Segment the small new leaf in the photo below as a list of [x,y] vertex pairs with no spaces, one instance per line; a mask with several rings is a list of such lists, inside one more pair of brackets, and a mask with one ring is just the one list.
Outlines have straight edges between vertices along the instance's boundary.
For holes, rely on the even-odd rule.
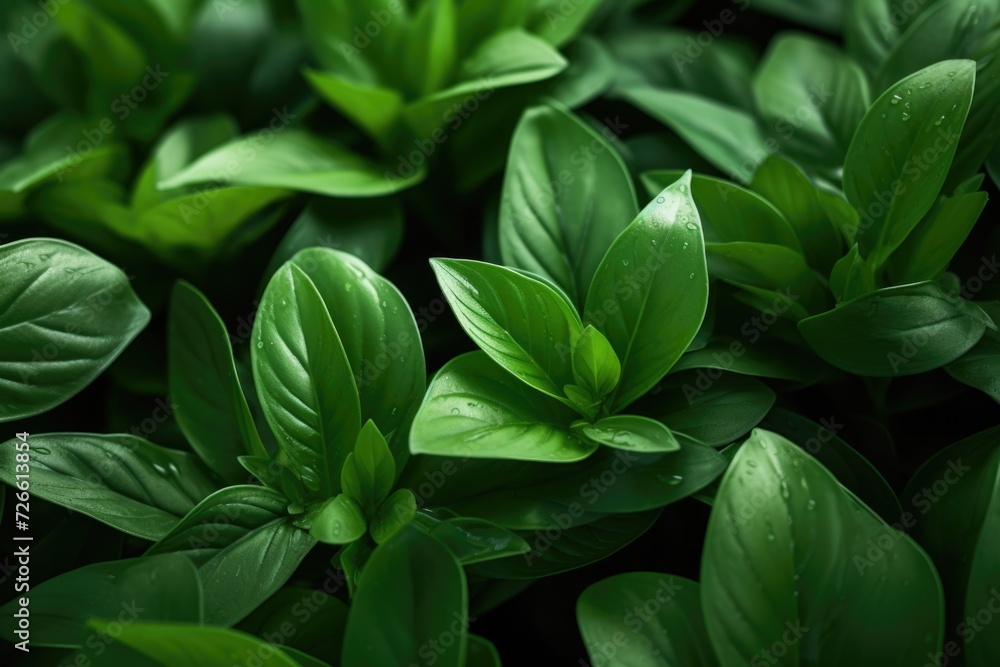
[[341,485],[344,493],[353,498],[368,515],[388,497],[395,481],[396,468],[394,459],[385,439],[373,421],[368,420],[359,433],[353,452],[349,454],[341,471]]
[[577,385],[590,391],[596,399],[601,399],[610,393],[616,387],[621,376],[621,364],[613,348],[605,336],[592,325],[588,325],[574,346],[571,357],[573,374]]

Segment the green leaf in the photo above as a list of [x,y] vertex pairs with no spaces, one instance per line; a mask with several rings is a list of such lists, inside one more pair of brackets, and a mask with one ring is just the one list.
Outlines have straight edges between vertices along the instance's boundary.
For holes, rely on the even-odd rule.
[[367,522],[361,507],[354,499],[345,494],[340,494],[335,497],[328,499],[306,514],[305,520],[295,522],[300,527],[309,529],[309,535],[323,543],[336,545],[349,544],[363,536],[367,530]]
[[469,260],[433,259],[431,263],[440,285],[460,324],[473,341],[495,361],[519,379],[538,390],[558,399],[563,397],[562,387],[574,381],[569,351],[583,331],[579,316],[563,296],[540,280],[507,268]]
[[[338,381],[344,384],[356,384],[361,408],[361,421],[373,420],[387,440],[400,468],[405,464],[405,435],[426,385],[426,371],[419,330],[408,304],[397,288],[358,259],[346,253],[324,248],[310,248],[299,252],[291,260],[292,265],[308,276],[329,312],[349,363],[353,382],[344,375]],[[353,437],[344,444],[345,454],[353,446]]]
[[[520,86],[552,78],[567,68],[568,62],[558,51],[541,39],[520,29],[511,29],[499,33],[479,44],[475,52],[464,60],[456,76],[456,83],[440,91],[417,100],[404,108],[403,114],[410,127],[417,136],[434,139],[447,129],[454,130],[466,120],[462,107],[470,103],[469,97],[474,96],[478,102],[487,100],[505,88]],[[482,105],[480,113],[488,106]]]
[[974,628],[984,629],[981,612],[994,606],[1000,587],[1000,568],[995,557],[1000,533],[1000,429],[994,427],[959,441],[934,455],[916,473],[903,492],[903,498],[915,512],[909,514],[910,520],[915,518],[914,537],[927,550],[940,570],[948,594],[949,610],[957,618],[964,619],[955,632],[960,636],[966,666],[987,667],[1000,650],[1000,638],[990,631],[975,632]]
[[361,427],[361,415],[357,387],[340,338],[321,295],[312,281],[296,264],[290,263],[283,266],[270,281],[262,297],[254,324],[251,353],[258,394],[264,413],[281,449],[300,476],[314,481],[314,489],[327,498],[339,489],[340,471],[344,461],[354,444]]
[[352,453],[348,454],[341,472],[341,486],[345,494],[352,497],[366,513],[374,510],[391,493],[396,477],[396,465],[385,439],[372,421],[368,420],[361,429]]
[[904,515],[900,503],[893,489],[875,466],[837,435],[844,427],[835,416],[821,419],[819,424],[789,410],[776,408],[770,412],[760,426],[779,434],[802,447],[830,472],[837,480],[886,521],[895,524]]
[[887,269],[895,283],[904,284],[933,279],[948,268],[949,263],[969,235],[984,209],[988,199],[987,192],[972,192],[941,197],[888,260]]
[[494,645],[487,639],[472,634],[468,634],[467,657],[465,667],[501,667],[501,660],[498,652]]
[[877,82],[884,88],[906,75],[937,62],[958,58],[968,58],[977,61],[975,90],[972,103],[948,178],[948,183],[955,184],[976,173],[1000,138],[1000,65],[995,62],[1000,50],[1000,30],[997,25],[1000,14],[1000,6],[968,0],[957,0],[949,2],[937,2],[918,15],[893,48],[878,73]]
[[417,96],[427,95],[443,88],[451,78],[456,59],[457,43],[456,0],[427,0],[415,7],[415,12],[409,26],[403,60],[400,64],[406,74],[406,78]]
[[303,249],[317,246],[331,248],[351,254],[360,259],[377,272],[382,271],[388,266],[401,244],[403,233],[403,211],[397,198],[387,197],[372,199],[339,199],[313,197],[281,240],[264,275],[269,277],[286,261]]
[[843,665],[847,664],[922,665],[927,655],[940,649],[943,630],[943,599],[939,579],[929,558],[908,536],[886,524],[844,489],[822,466],[786,439],[758,429],[747,443],[741,447],[725,476],[710,517],[702,565],[701,596],[708,633],[721,664],[738,664],[773,655],[772,645],[784,646],[786,664]]
[[[1000,333],[991,329],[987,329],[980,341],[963,355],[944,367],[947,373],[960,382],[984,392],[996,401],[1000,402],[1000,343]],[[986,311],[995,325],[1000,321],[1000,305],[996,302],[981,302],[980,306]]]
[[711,341],[703,348],[684,354],[671,371],[702,370],[699,376],[711,380],[712,376],[718,377],[718,373],[707,371],[703,369],[712,369],[753,376],[801,382],[815,381],[824,371],[823,364],[807,351],[781,341],[777,342],[761,338],[760,330],[751,326],[746,328],[751,344],[747,345],[742,339],[734,340],[720,337]]
[[[783,215],[773,204],[754,192],[729,181],[704,175],[691,175],[691,193],[700,217],[706,243],[756,242],[783,246],[802,254],[802,246],[793,228]],[[684,172],[676,169],[643,173],[642,181],[651,198],[657,196],[662,190],[683,177]]]
[[245,471],[238,461],[241,455],[267,456],[254,422],[236,372],[232,349],[226,328],[220,317],[202,293],[188,283],[180,281],[174,285],[170,308],[168,338],[168,367],[171,402],[178,424],[195,451],[207,465],[229,483],[238,483],[246,480]]
[[[330,578],[323,582],[320,590],[307,586],[288,586],[278,591],[238,625],[235,629],[260,637],[282,638],[282,649],[304,666],[321,665],[323,660],[336,665],[339,661],[342,648],[343,633],[348,613],[348,605],[332,595],[339,590],[341,583]],[[311,653],[313,662],[308,662],[303,658],[304,652]],[[288,633],[289,625],[294,629],[294,633]]]
[[751,83],[757,54],[736,40],[715,39],[709,48],[703,48],[697,41],[700,34],[695,31],[644,24],[628,30],[616,30],[602,36],[618,65],[614,94],[635,87],[641,87],[683,91],[701,96],[732,107],[751,109],[753,105]]
[[146,554],[179,553],[191,559],[198,567],[204,590],[206,624],[231,626],[245,617],[285,583],[317,541],[306,532],[293,526],[286,510],[288,500],[279,492],[256,486],[231,486],[212,494],[189,512],[170,533],[153,545]]
[[414,420],[410,438],[410,449],[414,454],[458,455],[476,458],[497,458],[532,461],[569,462],[584,459],[595,451],[596,445],[582,442],[569,431],[569,424],[577,418],[574,412],[557,401],[528,387],[493,361],[483,352],[471,352],[451,360],[434,377]]
[[573,347],[571,358],[574,377],[577,385],[586,389],[597,399],[601,399],[615,389],[621,377],[621,364],[611,345],[601,332],[591,325],[587,326]]
[[[34,434],[29,438],[31,465],[31,491],[32,495],[96,519],[116,529],[143,539],[156,540],[167,534],[187,512],[216,488],[196,458],[190,454],[156,446],[141,438],[130,435],[104,435],[73,433]],[[15,441],[9,441],[0,447],[0,480],[12,486],[16,485]]]
[[[215,667],[233,661],[234,656],[253,658],[254,664],[260,667],[300,667],[299,663],[269,643],[245,633],[218,627],[208,627],[179,623],[151,623],[143,621],[123,626],[121,633],[115,640],[162,665],[185,665],[189,667]],[[92,621],[92,627],[99,630],[103,627],[103,621]],[[120,662],[108,664],[125,667],[127,658],[123,657]]]
[[539,531],[522,536],[530,543],[532,550],[517,557],[488,561],[471,566],[469,571],[477,575],[500,579],[532,579],[561,573],[589,565],[613,554],[626,546],[646,532],[660,515],[660,509],[621,515],[612,515],[584,525],[574,525],[571,518],[567,527],[548,526],[557,535],[554,539]]
[[403,528],[375,550],[364,569],[352,603],[344,641],[343,664],[361,667],[381,667],[387,665],[406,665],[421,660],[421,646],[426,653],[427,642],[447,635],[452,641],[442,652],[435,652],[435,664],[444,667],[461,667],[465,664],[468,596],[465,577],[461,567],[445,546],[415,527]]
[[530,550],[530,546],[523,539],[513,532],[494,523],[473,517],[457,517],[441,520],[421,512],[418,516],[419,523],[427,528],[430,535],[447,546],[453,555],[461,564],[466,565],[522,554]]
[[375,542],[380,544],[386,541],[394,534],[413,519],[417,511],[417,503],[414,494],[407,489],[400,489],[394,493],[379,506],[372,519],[371,534]]
[[125,157],[126,152],[123,144],[110,140],[102,142],[88,151],[70,151],[67,147],[79,144],[84,131],[95,132],[95,128],[83,119],[66,113],[53,115],[33,128],[26,136],[22,154],[6,161],[0,169],[0,193],[23,194],[46,182],[85,179],[102,176],[113,170]]
[[[200,623],[202,614],[202,592],[197,572],[192,562],[180,555],[163,555],[155,557],[127,559],[84,566],[31,586],[31,645],[80,648],[88,637],[87,620],[94,618],[104,618],[126,625],[137,620]],[[13,615],[20,605],[14,600],[3,607],[2,635],[14,644],[17,620]]]
[[830,289],[838,302],[849,301],[875,290],[875,278],[871,266],[861,257],[858,244],[854,244],[849,252],[835,264],[831,272],[829,282]]
[[775,139],[783,151],[808,165],[837,170],[842,164],[855,131],[871,102],[867,77],[861,68],[838,48],[825,41],[798,33],[782,33],[771,42],[753,81],[753,90],[757,108],[764,122],[775,130]]
[[876,72],[900,37],[921,13],[935,1],[908,4],[903,0],[848,0],[844,19],[845,39],[849,53],[870,72]]
[[699,376],[697,372],[689,370],[670,375],[650,393],[632,407],[636,411],[653,417],[667,426],[670,430],[707,446],[718,446],[730,443],[747,433],[763,419],[775,402],[775,393],[761,382],[749,377],[732,373],[722,373],[715,379]]
[[606,657],[606,647],[615,647],[614,657],[618,664],[640,667],[715,667],[719,665],[712,651],[702,613],[699,584],[684,578],[647,572],[638,572],[616,575],[589,586],[581,595],[576,606],[577,621],[593,664],[600,664]]
[[651,202],[612,244],[596,273],[587,296],[586,319],[607,337],[621,362],[622,377],[610,401],[611,413],[620,411],[654,386],[678,359],[696,335],[706,312],[708,295],[708,276],[699,214],[690,193],[690,176],[690,171]]
[[[496,462],[462,461],[448,478],[447,488],[437,489],[435,500],[465,515],[482,517],[511,529],[528,530],[546,530],[567,523],[581,525],[600,519],[602,514],[630,514],[659,508],[692,495],[711,483],[724,471],[727,461],[716,450],[688,441],[682,441],[677,452],[646,454],[602,447],[585,461],[558,467],[538,466],[532,468],[511,464],[501,470]],[[600,479],[615,479],[616,484],[606,485]],[[418,480],[425,484],[432,475]]]
[[501,200],[499,224],[500,244],[504,264],[536,273],[553,281],[580,307],[584,304],[588,288],[607,248],[635,216],[638,210],[635,193],[627,169],[609,141],[562,107],[548,105],[529,109],[522,116],[511,144]]
[[529,27],[536,34],[556,46],[562,46],[574,38],[585,26],[601,5],[601,0],[580,0],[568,4],[559,0],[536,0],[533,4]]
[[424,170],[419,168],[413,176],[403,177],[333,142],[302,130],[279,125],[278,131],[266,128],[255,134],[228,143],[204,155],[179,173],[159,182],[158,188],[169,189],[204,183],[219,183],[229,186],[250,186],[287,189],[334,197],[370,197],[388,194],[407,188],[423,179]]
[[304,75],[308,83],[325,102],[338,110],[381,145],[388,148],[401,121],[403,105],[403,98],[399,91],[373,84],[358,82],[337,73],[306,69]]
[[622,96],[645,113],[665,124],[709,162],[732,179],[744,183],[749,182],[758,165],[770,154],[766,141],[751,115],[744,111],[691,93],[637,86],[622,90]]
[[855,237],[862,255],[874,267],[880,267],[933,205],[948,174],[971,102],[976,74],[974,61],[952,60],[937,63],[901,80],[884,92],[867,111],[851,142],[844,166],[844,192],[848,201],[859,213],[860,221]]
[[799,331],[814,351],[827,362],[843,370],[859,375],[873,377],[890,377],[898,375],[912,375],[941,367],[960,357],[979,341],[987,327],[995,326],[981,309],[973,303],[946,293],[934,283],[928,282],[882,289],[864,294],[830,311],[799,321]]
[[151,313],[132,290],[129,277],[120,269],[77,245],[54,239],[28,239],[10,243],[0,248],[0,272],[5,276],[0,289],[0,328],[4,341],[0,357],[0,385],[3,397],[0,401],[0,422],[23,418],[49,410],[76,395],[108,367],[149,322]]
[[573,432],[578,434],[584,439],[616,449],[639,452],[673,452],[681,448],[672,431],[659,421],[642,416],[620,414],[603,418],[591,424],[582,420],[574,424]]
[[782,213],[797,235],[804,253],[810,266],[827,275],[835,262],[843,253],[843,239],[821,200],[821,194],[813,183],[797,165],[780,155],[770,155],[754,173],[751,188],[765,198]]

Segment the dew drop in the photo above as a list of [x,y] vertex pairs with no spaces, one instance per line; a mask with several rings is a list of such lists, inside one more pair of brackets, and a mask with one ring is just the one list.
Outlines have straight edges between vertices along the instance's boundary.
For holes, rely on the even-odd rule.
[[937,119],[934,123],[935,126],[940,126],[945,118],[944,114]]
[[887,114],[886,113],[882,113],[880,117],[884,119],[887,118]]
[[662,204],[665,202],[665,198],[663,197],[659,197],[655,200],[658,204]]
[[655,246],[656,244],[657,246],[657,240],[655,239],[651,239],[651,245]]
[[682,184],[678,186],[678,190],[682,193],[687,193],[688,189],[686,185]]
[[344,285],[345,291],[350,292],[352,288],[352,285],[349,283],[344,283]]
[[758,464],[755,460],[751,459],[747,461],[747,465],[752,468],[756,468]]
[[910,116],[910,114],[905,112],[902,115],[902,121],[906,121],[909,120]]
[[457,408],[452,408],[451,410],[451,414],[453,415],[457,415],[460,414],[460,410]]
[[902,98],[901,97],[897,95],[893,95],[893,97],[890,102],[894,105],[898,104],[899,102]]
[[809,499],[807,503],[807,509],[811,511],[815,509],[816,505],[816,501],[812,499]]
[[264,345],[262,341],[258,341],[257,344],[257,348],[259,349],[261,349],[265,346]]
[[686,226],[687,229],[692,230],[696,230],[698,229],[698,225],[693,222],[688,222]]

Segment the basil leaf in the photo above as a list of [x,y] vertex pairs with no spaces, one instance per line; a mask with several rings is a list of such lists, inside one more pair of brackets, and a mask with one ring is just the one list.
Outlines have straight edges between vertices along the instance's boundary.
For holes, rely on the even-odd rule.
[[[196,458],[186,453],[156,446],[141,438],[130,435],[105,435],[69,433],[31,435],[30,443],[32,495],[91,517],[116,529],[143,539],[156,540],[167,534],[187,512],[216,488]],[[16,455],[13,441],[9,441],[0,447],[0,480],[15,486]]]
[[[547,465],[538,470],[526,470],[522,468],[498,469],[496,464],[475,461],[461,462],[448,478],[448,490],[438,488],[434,499],[465,515],[482,517],[511,529],[526,530],[562,529],[566,523],[579,526],[602,518],[601,514],[634,513],[660,508],[694,494],[714,481],[726,468],[726,460],[714,449],[682,440],[679,451],[649,454],[602,448],[585,461],[560,467],[552,473]],[[616,484],[601,483],[602,479],[616,479]],[[502,481],[490,482],[503,471]],[[469,487],[462,488],[461,483],[467,480]],[[518,480],[513,488],[509,480]]]
[[[702,601],[708,633],[721,665],[750,661],[769,652],[771,646],[785,637],[786,661],[821,664],[918,664],[940,647],[943,630],[943,596],[934,567],[927,555],[906,535],[883,522],[841,486],[822,466],[783,437],[758,429],[736,455],[721,484],[709,522],[702,565]],[[816,654],[819,646],[837,647],[834,653]],[[839,622],[847,613],[851,623]]]
[[578,314],[562,295],[541,281],[507,268],[480,262],[465,260],[433,259],[431,263],[445,296],[466,333],[495,361],[519,379],[534,388],[557,399],[563,399],[562,387],[574,382],[569,351],[583,331]]
[[674,431],[707,446],[718,446],[730,443],[747,433],[763,419],[775,402],[775,393],[764,384],[752,378],[732,373],[723,373],[713,379],[690,370],[670,375],[650,393],[633,406],[636,411],[652,416]]
[[[309,248],[295,255],[290,263],[311,279],[329,313],[350,365],[351,382],[346,374],[339,382],[357,385],[362,421],[372,420],[387,438],[398,465],[405,464],[406,448],[404,438],[417,403],[425,392],[426,374],[423,350],[417,325],[405,299],[397,288],[358,259],[343,252],[322,248]],[[354,443],[353,437],[345,446],[349,449]]]
[[[139,620],[200,623],[202,614],[202,592],[197,572],[192,562],[180,555],[164,555],[155,557],[128,559],[88,565],[59,575],[31,587],[31,643],[40,646],[81,648],[88,636],[87,621],[92,618],[116,619],[122,625]],[[13,615],[19,606],[15,600],[3,606],[2,634],[9,642],[16,643],[14,631],[17,627],[17,620]]]
[[988,197],[987,192],[973,192],[942,197],[924,217],[890,258],[886,268],[896,284],[904,284],[933,279],[947,268],[950,262],[965,241],[984,210]]
[[614,350],[606,338],[592,325],[587,326],[573,347],[571,358],[574,377],[577,384],[586,389],[598,400],[610,393],[617,385],[621,376],[621,365]]
[[622,364],[621,379],[609,402],[612,413],[620,411],[654,386],[678,359],[696,335],[706,312],[708,295],[707,269],[699,214],[690,192],[689,172],[651,202],[612,244],[596,273],[587,296],[586,319],[607,337]]
[[314,509],[307,513],[305,519],[294,522],[297,527],[308,528],[310,536],[323,543],[336,545],[349,544],[359,539],[366,533],[368,526],[362,509],[354,499],[345,494],[340,494],[321,503]]
[[376,510],[372,519],[371,534],[373,540],[380,544],[386,541],[394,534],[413,519],[417,511],[416,499],[413,493],[407,489],[399,489],[388,498]]
[[150,548],[146,555],[180,553],[190,558],[198,567],[204,590],[206,624],[230,626],[244,618],[285,583],[316,542],[308,533],[292,525],[286,511],[287,499],[279,492],[257,486],[231,486],[214,493],[196,506],[179,522],[173,530]]
[[906,75],[937,62],[957,58],[967,58],[977,61],[975,90],[972,103],[948,178],[949,183],[954,184],[966,179],[978,171],[1000,137],[998,125],[1000,110],[1000,82],[995,58],[1000,50],[1000,33],[996,25],[1000,15],[1000,8],[992,3],[981,3],[969,0],[935,3],[919,14],[895,45],[878,73],[878,83],[884,88]]
[[[424,178],[424,168],[417,169],[414,175],[406,177],[396,174],[386,178],[387,169],[333,142],[302,130],[279,125],[279,130],[261,130],[259,134],[237,139],[207,153],[179,173],[159,182],[158,188],[169,189],[205,183],[221,183],[231,186],[251,186],[294,190],[334,197],[369,197],[390,194],[415,184]],[[274,121],[290,122],[287,118],[275,116]]]
[[246,475],[238,460],[238,456],[249,455],[266,457],[267,453],[260,439],[237,375],[231,344],[224,323],[204,295],[189,283],[180,280],[173,289],[170,308],[168,338],[168,367],[171,402],[178,424],[195,451],[207,465],[229,483],[245,482]]
[[829,283],[830,289],[839,303],[852,300],[875,290],[875,276],[869,264],[861,257],[858,244],[855,244],[848,253],[835,264],[831,272]]
[[717,667],[719,663],[713,654],[702,614],[699,583],[681,577],[643,572],[616,575],[591,585],[581,594],[576,607],[577,622],[593,663],[598,664],[605,658],[603,647],[615,647],[615,658],[619,663],[644,667],[657,665],[695,667]]
[[[996,401],[1000,403],[1000,386],[997,382],[997,378],[1000,374],[1000,333],[991,329],[987,329],[980,341],[959,358],[945,366],[945,371],[958,381],[984,392]],[[981,306],[987,313],[995,325],[1000,319],[1000,305],[995,302],[982,302]]]
[[754,173],[751,188],[765,198],[781,212],[798,237],[805,256],[810,266],[827,276],[835,261],[843,254],[843,239],[823,204],[818,189],[797,165],[780,155],[770,155]]
[[665,124],[709,162],[732,179],[744,183],[749,182],[758,164],[770,153],[765,139],[751,115],[739,109],[691,93],[637,86],[621,90],[622,97],[650,116]]
[[263,411],[283,453],[288,457],[290,463],[311,489],[327,497],[339,490],[340,470],[361,429],[361,415],[357,387],[340,338],[321,295],[312,281],[295,263],[289,263],[282,267],[270,281],[262,297],[254,325],[251,352],[258,393]]
[[776,140],[782,151],[807,164],[833,170],[841,166],[855,130],[871,103],[867,77],[861,68],[850,58],[829,42],[803,35],[784,33],[771,42],[753,81],[753,90],[757,108],[767,126],[775,128]]
[[678,451],[680,446],[674,434],[660,422],[643,416],[619,414],[603,418],[591,423],[580,421],[574,424],[573,432],[590,441],[617,449],[646,453]]
[[971,103],[975,78],[975,63],[967,60],[951,60],[935,64],[903,79],[884,92],[867,111],[852,140],[844,165],[844,192],[848,201],[859,213],[860,221],[855,237],[862,255],[874,267],[880,267],[933,205],[947,177]]
[[915,374],[941,367],[960,357],[979,341],[987,327],[993,329],[994,325],[978,306],[961,298],[947,294],[933,282],[882,289],[865,294],[842,304],[835,309],[800,321],[798,327],[801,334],[819,356],[832,365],[855,374],[872,377],[886,377]]
[[391,492],[396,479],[396,466],[384,437],[372,421],[368,420],[360,431],[352,453],[348,454],[341,472],[341,487],[347,495],[353,498],[366,511],[371,511],[387,498]]
[[[802,247],[794,229],[777,208],[763,197],[732,182],[709,176],[691,175],[691,193],[700,217],[706,243],[756,242],[784,246],[800,254]],[[684,172],[676,169],[643,173],[642,180],[650,196],[655,196],[671,184],[683,177]]]
[[88,385],[108,367],[149,322],[150,312],[132,290],[128,277],[123,271],[79,246],[57,239],[28,239],[9,243],[0,249],[0,271],[5,277],[0,289],[0,329],[5,341],[0,357],[0,384],[3,388],[3,397],[0,401],[0,422],[18,419],[41,413],[66,401]]
[[783,246],[763,243],[746,242],[706,243],[708,268],[711,275],[762,298],[767,305],[761,308],[777,311],[771,304],[783,303],[790,318],[799,319],[826,309],[829,304],[824,286],[818,275],[809,268],[801,254]]
[[488,521],[471,517],[457,517],[443,520],[439,520],[422,513],[418,517],[418,521],[427,527],[430,535],[447,546],[453,555],[461,564],[466,565],[522,554],[530,550],[529,545],[519,536],[510,530]]
[[638,211],[635,193],[627,169],[609,141],[567,111],[556,105],[530,108],[522,116],[511,144],[501,200],[499,224],[500,246],[504,264],[536,273],[555,282],[581,308],[590,284],[605,251]]
[[557,401],[534,390],[511,375],[481,351],[462,355],[448,362],[434,377],[414,420],[410,438],[410,451],[416,454],[457,455],[479,458],[497,458],[532,461],[569,462],[585,458],[595,451],[596,445],[582,442],[570,432],[569,425],[576,417],[574,412]]
[[929,553],[940,570],[953,616],[964,620],[956,629],[967,666],[987,666],[1000,649],[1000,639],[993,633],[972,631],[978,626],[982,629],[981,611],[993,606],[1000,584],[1000,573],[995,556],[998,546],[1000,507],[1000,429],[994,427],[959,441],[934,455],[918,470],[903,492],[903,498],[914,511],[908,515],[916,520],[913,536]]
[[461,667],[465,664],[468,596],[465,577],[461,567],[446,547],[419,529],[409,527],[401,530],[374,551],[361,575],[359,585],[352,602],[344,642],[343,663],[360,667],[409,664],[418,661],[420,647],[446,633],[454,639],[454,643],[442,652],[436,652],[436,664],[446,667]]

